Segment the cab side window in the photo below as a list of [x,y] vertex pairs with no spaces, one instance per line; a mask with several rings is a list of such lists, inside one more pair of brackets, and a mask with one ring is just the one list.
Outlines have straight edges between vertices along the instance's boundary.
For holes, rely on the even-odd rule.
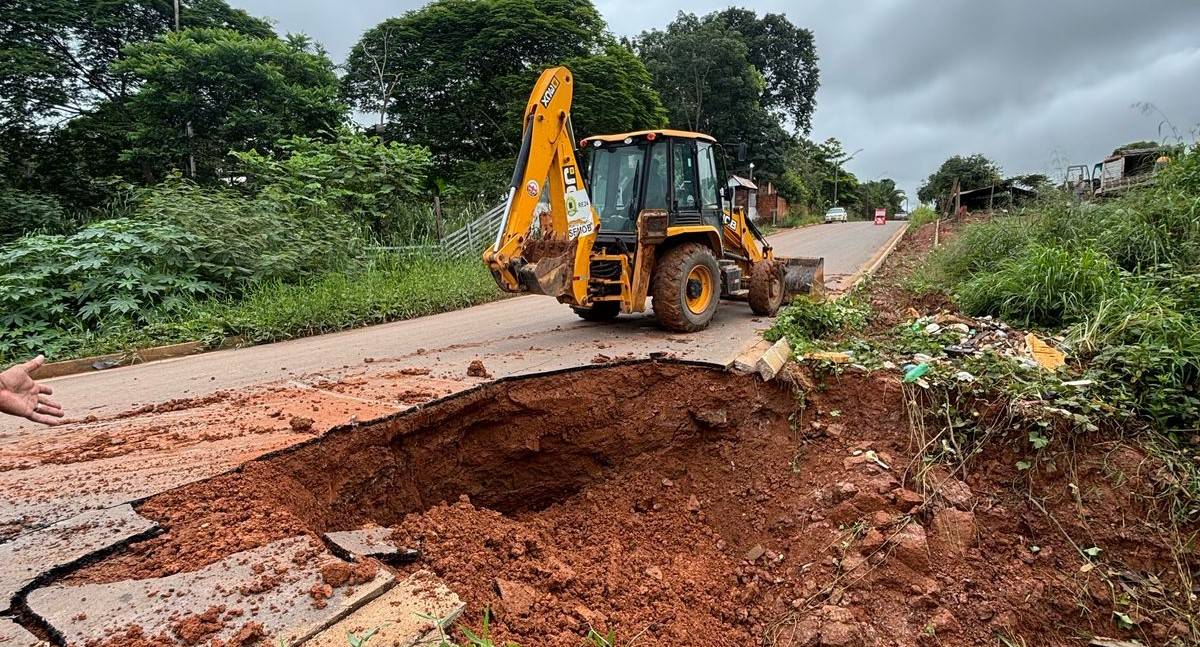
[[700,208],[697,196],[694,144],[689,141],[675,140],[673,146],[673,182],[675,189],[675,197],[677,208],[694,210]]
[[701,143],[699,147],[699,166],[698,171],[700,187],[700,197],[703,209],[710,210],[719,209],[718,188],[714,150],[713,144]]
[[644,203],[644,209],[667,209],[667,165],[668,145],[666,141],[654,142],[651,150]]

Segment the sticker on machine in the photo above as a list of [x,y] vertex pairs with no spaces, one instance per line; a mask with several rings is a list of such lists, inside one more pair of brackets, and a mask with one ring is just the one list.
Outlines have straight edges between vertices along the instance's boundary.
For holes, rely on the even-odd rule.
[[574,220],[578,212],[585,212],[590,221],[590,210],[591,204],[589,196],[585,190],[576,190],[574,191],[568,191],[565,195],[566,208],[568,220]]
[[565,201],[568,225],[568,238],[573,239],[593,233],[595,229],[592,213],[592,206],[587,191],[580,189],[566,192]]
[[526,191],[530,197],[536,197],[539,193],[540,186],[536,180],[530,180],[526,186]]
[[595,230],[594,224],[590,218],[585,218],[577,220],[568,220],[568,239],[575,239],[581,236],[592,234]]

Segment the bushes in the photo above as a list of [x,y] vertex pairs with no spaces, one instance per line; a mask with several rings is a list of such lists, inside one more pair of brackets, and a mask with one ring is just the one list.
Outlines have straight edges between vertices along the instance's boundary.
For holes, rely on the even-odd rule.
[[0,245],[32,232],[59,233],[71,225],[72,220],[55,197],[23,191],[0,185]]
[[802,297],[795,300],[779,312],[774,324],[763,336],[769,341],[776,341],[781,338],[786,337],[793,348],[799,348],[823,337],[850,329],[865,327],[869,311],[868,307],[855,301],[852,297],[828,300],[814,300]]
[[1164,431],[1196,429],[1200,422],[1200,147],[1193,147],[1160,175],[1157,184],[1107,202],[1076,204],[1057,196],[1013,217],[972,224],[957,238],[931,255],[926,276],[954,295],[961,306],[972,314],[995,314],[1015,323],[1062,328],[1073,356],[1086,362],[1108,400],[1139,414]]
[[234,154],[254,180],[264,198],[317,219],[331,213],[356,218],[376,232],[384,230],[403,230],[418,238],[430,238],[432,221],[395,221],[412,212],[406,206],[422,193],[431,159],[428,149],[391,142],[385,143],[344,127],[328,141],[299,136],[279,142],[282,153],[265,155],[252,151]]

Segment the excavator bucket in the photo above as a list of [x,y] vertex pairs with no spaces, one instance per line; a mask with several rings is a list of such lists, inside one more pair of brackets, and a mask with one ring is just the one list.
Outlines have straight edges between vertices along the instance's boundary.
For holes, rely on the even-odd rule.
[[824,275],[824,257],[812,258],[798,257],[792,258],[780,259],[784,266],[784,281],[785,297],[789,299],[794,296],[804,294],[817,298],[823,298],[825,294]]

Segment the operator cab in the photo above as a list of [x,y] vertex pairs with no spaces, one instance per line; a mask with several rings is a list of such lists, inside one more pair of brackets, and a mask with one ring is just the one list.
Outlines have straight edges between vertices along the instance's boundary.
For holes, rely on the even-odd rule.
[[679,130],[653,130],[586,138],[580,147],[588,152],[587,177],[592,202],[600,219],[597,245],[626,244],[631,250],[637,241],[637,217],[643,210],[655,209],[668,211],[670,226],[711,226],[719,229],[722,225],[721,183],[718,179],[716,163],[716,140],[707,135]]

